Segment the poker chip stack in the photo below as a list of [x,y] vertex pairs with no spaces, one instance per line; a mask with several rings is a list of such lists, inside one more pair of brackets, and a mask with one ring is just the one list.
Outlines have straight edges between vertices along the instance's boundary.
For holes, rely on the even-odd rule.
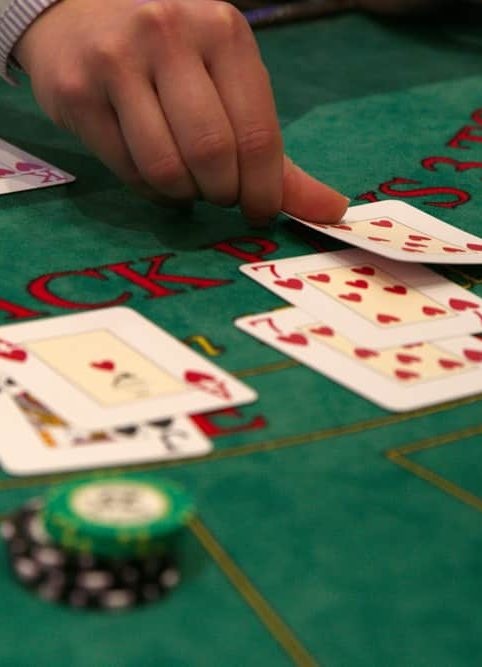
[[2,533],[6,546],[11,567],[18,580],[45,600],[67,604],[72,607],[90,609],[119,610],[158,600],[179,583],[180,575],[176,562],[176,556],[183,533],[194,512],[193,500],[181,487],[171,482],[151,479],[109,478],[101,480],[88,480],[57,487],[44,499],[35,499],[28,502],[2,524]]

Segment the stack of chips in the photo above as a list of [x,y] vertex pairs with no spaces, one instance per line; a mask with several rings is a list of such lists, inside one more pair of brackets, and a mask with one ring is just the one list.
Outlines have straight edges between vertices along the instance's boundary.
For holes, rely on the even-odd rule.
[[63,603],[76,608],[119,610],[158,600],[179,583],[180,575],[176,562],[176,555],[182,535],[194,512],[192,499],[182,488],[171,482],[149,479],[109,478],[102,480],[88,480],[57,487],[44,500],[36,499],[27,503],[3,523],[2,530],[12,570],[20,582],[46,600]]

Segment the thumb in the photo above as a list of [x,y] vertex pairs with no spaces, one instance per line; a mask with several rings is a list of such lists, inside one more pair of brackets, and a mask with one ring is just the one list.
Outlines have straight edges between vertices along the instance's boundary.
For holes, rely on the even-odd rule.
[[346,211],[350,200],[335,190],[312,177],[291,161],[286,155],[284,161],[282,211],[309,222],[328,223],[338,223]]

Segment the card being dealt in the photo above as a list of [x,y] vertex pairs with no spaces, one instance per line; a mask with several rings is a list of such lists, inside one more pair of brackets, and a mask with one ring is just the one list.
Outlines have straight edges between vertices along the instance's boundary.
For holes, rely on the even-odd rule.
[[454,227],[402,201],[383,201],[350,207],[341,222],[333,225],[312,223],[287,214],[293,219],[312,229],[355,246],[385,257],[404,262],[450,264],[482,264],[482,239]]
[[180,414],[192,414],[252,402],[257,398],[255,392],[132,310],[124,307],[116,307],[107,309],[0,327],[0,372],[12,377],[30,390],[65,420],[89,428],[99,428],[131,421],[140,421]]
[[479,332],[482,327],[482,299],[423,266],[402,263],[386,259],[361,250],[348,250],[241,265],[241,271],[286,300],[348,335],[353,334],[363,344],[381,347]]
[[363,345],[357,340],[356,329],[349,338],[325,321],[316,320],[298,308],[289,307],[284,309],[241,318],[236,321],[236,326],[247,333],[390,411],[402,412],[482,392],[482,340],[473,336],[466,336],[429,342],[423,342],[381,349],[374,346]]
[[0,447],[0,460],[5,471],[14,475],[26,475],[130,464],[144,462],[203,456],[212,450],[212,443],[198,429],[189,417],[183,416],[151,420],[143,423],[127,423],[106,429],[93,430],[77,426],[67,422],[35,395],[11,377],[3,376],[0,380],[0,413],[2,417]]
[[73,182],[75,177],[20,149],[0,139],[0,195],[26,190],[48,187]]

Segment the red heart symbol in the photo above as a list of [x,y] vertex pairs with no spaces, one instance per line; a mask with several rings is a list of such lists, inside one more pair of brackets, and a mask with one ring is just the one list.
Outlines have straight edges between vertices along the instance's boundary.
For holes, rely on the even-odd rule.
[[359,288],[364,289],[368,288],[368,284],[365,280],[359,279],[360,280],[350,281],[346,281],[347,285]]
[[342,294],[338,295],[339,297],[340,298],[348,301],[359,302],[362,300],[362,296],[356,293],[349,293],[347,294]]
[[412,379],[419,378],[419,374],[415,373],[415,372],[397,369],[395,372],[395,376],[400,379],[403,380],[408,380]]
[[430,241],[431,239],[431,237],[427,237],[419,235],[412,235],[414,234],[408,236],[408,238],[415,241]]
[[0,168],[0,176],[11,175],[13,175],[15,172],[11,170],[7,169]]
[[26,360],[27,356],[26,352],[20,349],[10,349],[12,350],[2,351],[0,349],[0,357],[11,361],[22,362]]
[[338,225],[331,225],[331,227],[342,230],[351,231],[352,231],[352,228],[350,226],[341,224],[336,224]]
[[354,268],[350,269],[354,272],[358,274],[365,275],[369,275],[371,276],[375,274],[375,269],[371,267],[367,266],[361,266],[363,267]]
[[443,249],[445,252],[452,253],[461,253],[466,252],[464,251],[466,250],[457,248],[449,247],[443,247]]
[[449,300],[449,306],[455,310],[463,311],[469,308],[478,308],[479,304],[471,302],[465,300],[453,298]]
[[469,248],[471,250],[478,251],[482,251],[482,245],[474,243],[467,243],[467,248]]
[[412,248],[402,247],[402,250],[406,252],[421,253],[423,253],[423,251],[414,249]]
[[223,381],[219,380],[214,376],[206,373],[195,370],[187,370],[184,374],[185,381],[196,386],[201,390],[226,400],[231,398],[230,392]]
[[400,362],[405,364],[416,363],[421,361],[420,357],[413,355],[405,354],[401,353],[396,355],[396,357]]
[[393,227],[393,223],[387,220],[381,220],[377,221],[373,221],[369,224],[380,227],[389,228]]
[[42,168],[43,166],[44,165],[34,163],[22,162],[17,162],[15,166],[17,170],[18,171],[22,172],[26,172]]
[[307,277],[310,279],[320,282],[329,283],[331,280],[330,276],[326,274],[314,274],[316,275],[311,275]]
[[294,278],[290,278],[286,280],[278,280],[274,281],[274,284],[283,287],[290,289],[294,289],[298,290],[302,289],[303,285],[302,281],[298,279]]
[[406,245],[408,247],[412,247],[416,248],[419,247],[424,248],[428,247],[427,245],[419,243],[413,242],[406,242],[405,246]]
[[396,294],[400,294],[403,295],[407,293],[407,288],[402,285],[395,285],[391,286],[385,287],[383,289],[388,292]]
[[331,328],[326,326],[321,326],[323,327],[312,328],[311,331],[312,333],[325,336],[333,336],[335,331]]
[[462,363],[458,361],[447,359],[439,359],[438,363],[442,368],[447,369],[451,369],[459,367],[463,367],[463,363]]
[[292,344],[299,345],[307,345],[307,339],[302,334],[294,333],[287,336],[278,336],[278,340]]
[[361,348],[358,348],[354,350],[354,354],[359,357],[363,359],[380,356],[378,352],[373,350]]
[[393,322],[399,322],[400,320],[398,317],[386,314],[377,314],[377,319],[380,323],[385,324]]
[[101,370],[109,371],[113,371],[115,369],[115,365],[112,361],[106,360],[101,360],[103,361],[93,362],[90,364],[93,368]]
[[422,311],[425,315],[429,316],[433,316],[441,314],[446,314],[446,311],[442,309],[434,307],[426,306],[422,307]]
[[190,383],[196,383],[204,381],[209,381],[214,380],[214,376],[198,371],[193,370],[189,370],[185,372],[185,379]]
[[466,358],[471,361],[476,362],[481,362],[482,360],[482,350],[478,350],[466,349],[463,352]]
[[368,240],[370,240],[378,242],[389,242],[389,239],[387,239],[379,237],[374,237],[370,236],[369,235]]

